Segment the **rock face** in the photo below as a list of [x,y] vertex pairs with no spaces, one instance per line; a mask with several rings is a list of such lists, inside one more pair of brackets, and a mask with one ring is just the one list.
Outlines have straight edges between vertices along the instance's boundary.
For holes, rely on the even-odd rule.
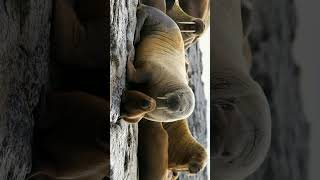
[[296,22],[295,2],[291,0],[272,0],[268,1],[260,0],[254,0],[253,32],[250,37],[250,41],[253,52],[253,62],[252,75],[262,86],[266,94],[270,104],[272,116],[272,139],[271,148],[267,157],[260,169],[247,179],[250,180],[278,180],[289,179],[296,180],[307,179],[308,152],[309,138],[309,126],[304,115],[301,100],[299,78],[299,68],[295,63],[292,54],[292,47],[295,36]]
[[34,119],[33,111],[34,111],[38,102],[42,85],[46,83],[48,75],[49,45],[51,6],[51,1],[46,1],[36,0],[32,1],[28,0],[12,0],[8,1],[4,0],[0,0],[0,179],[7,180],[23,180],[31,168],[31,142]]
[[138,176],[137,173],[137,159],[138,129],[137,124],[129,124],[121,120],[117,121],[120,111],[120,103],[122,92],[125,86],[126,63],[129,52],[132,52],[136,20],[136,12],[137,0],[111,0],[110,4],[110,76],[111,107],[110,108],[110,133],[111,179],[118,180],[136,180]]
[[[126,179],[130,180],[134,180],[138,177],[137,173],[138,165],[137,160],[138,130],[137,125],[133,125],[122,121],[116,121],[119,115],[120,99],[123,90],[125,86],[125,82],[126,64],[127,58],[133,47],[133,42],[136,20],[136,12],[137,0],[110,0],[110,22],[111,26],[110,33],[110,43],[111,47],[110,52],[111,62],[110,74],[111,80],[110,85],[112,97],[110,116],[110,121],[111,125],[110,129],[111,157],[111,175],[113,180],[122,180]],[[191,78],[190,85],[196,94],[196,109],[189,119],[190,130],[199,142],[206,145],[206,133],[207,135],[205,117],[206,101],[204,98],[203,84],[201,80],[200,82],[202,70],[201,55],[198,45],[196,45],[190,49],[188,53],[192,70],[190,73]],[[189,179],[206,179],[206,172],[195,177],[189,177]],[[188,177],[184,176],[178,179],[187,179]]]

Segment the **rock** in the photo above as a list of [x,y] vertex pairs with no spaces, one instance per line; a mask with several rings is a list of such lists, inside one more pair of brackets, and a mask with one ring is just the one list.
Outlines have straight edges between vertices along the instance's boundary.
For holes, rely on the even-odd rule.
[[51,1],[46,1],[36,0],[32,1],[28,0],[9,0],[11,1],[1,0],[0,3],[0,179],[7,180],[23,180],[25,176],[31,169],[31,143],[34,120],[33,112],[39,100],[39,95],[42,87],[47,81],[48,76],[49,44],[51,8]]
[[138,169],[137,159],[138,129],[137,124],[129,124],[121,120],[117,121],[120,111],[120,105],[121,97],[125,84],[126,67],[127,57],[133,48],[133,43],[136,20],[136,12],[137,0],[111,0],[110,4],[110,79],[111,104],[110,113],[110,135],[111,175],[111,179],[118,180],[123,180],[127,179],[132,180],[136,180],[138,176],[137,167]]
[[296,180],[307,179],[308,163],[309,152],[308,148],[309,144],[309,125],[305,117],[303,110],[300,91],[299,67],[295,63],[292,52],[292,47],[295,36],[296,22],[295,2],[290,0],[283,1],[273,0],[268,1],[258,0],[254,1],[253,26],[253,31],[250,37],[250,42],[252,46],[253,56],[253,62],[252,75],[262,86],[266,94],[271,107],[272,121],[272,141],[270,151],[264,163],[248,180],[278,180],[289,179]]

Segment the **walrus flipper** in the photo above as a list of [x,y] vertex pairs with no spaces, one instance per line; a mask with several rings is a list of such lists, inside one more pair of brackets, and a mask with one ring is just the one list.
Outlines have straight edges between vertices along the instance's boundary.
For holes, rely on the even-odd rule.
[[182,172],[186,171],[190,174],[195,174],[202,170],[205,166],[207,161],[207,153],[204,147],[195,140],[191,134],[186,119],[175,121],[176,122],[163,123],[163,128],[167,131],[169,138],[169,169],[175,172]]
[[161,123],[151,121],[144,119],[139,123],[139,143],[138,150],[139,172],[139,180],[162,180],[167,179],[168,173],[168,144],[169,144],[167,132],[164,129]]
[[137,91],[129,90],[124,92],[122,99],[121,106],[121,115],[119,118],[123,119],[128,122],[132,123],[136,123],[140,121],[144,116],[147,113],[155,109],[156,105],[156,103],[154,99],[141,92]]

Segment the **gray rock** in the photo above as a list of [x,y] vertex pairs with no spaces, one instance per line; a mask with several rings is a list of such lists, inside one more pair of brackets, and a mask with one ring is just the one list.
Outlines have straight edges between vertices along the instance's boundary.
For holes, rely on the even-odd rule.
[[51,1],[29,0],[19,1],[21,0],[0,0],[0,179],[7,180],[23,180],[25,176],[31,169],[31,140],[34,121],[33,112],[38,102],[41,88],[46,82],[48,75],[49,45],[51,5]]
[[133,43],[136,20],[136,12],[137,0],[110,0],[110,66],[110,90],[111,94],[110,123],[110,135],[111,175],[111,179],[118,180],[133,180],[137,179],[137,159],[138,129],[137,124],[129,124],[123,121],[117,121],[120,111],[120,105],[121,97],[125,84],[126,65],[128,54],[133,52]]

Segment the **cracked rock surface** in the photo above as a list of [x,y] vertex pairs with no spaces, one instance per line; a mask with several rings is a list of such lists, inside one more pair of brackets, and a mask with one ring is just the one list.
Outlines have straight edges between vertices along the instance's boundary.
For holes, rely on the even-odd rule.
[[0,180],[23,180],[31,168],[31,143],[34,120],[33,112],[36,108],[39,99],[41,87],[47,82],[49,54],[49,45],[51,6],[51,1],[32,0],[0,0]]

